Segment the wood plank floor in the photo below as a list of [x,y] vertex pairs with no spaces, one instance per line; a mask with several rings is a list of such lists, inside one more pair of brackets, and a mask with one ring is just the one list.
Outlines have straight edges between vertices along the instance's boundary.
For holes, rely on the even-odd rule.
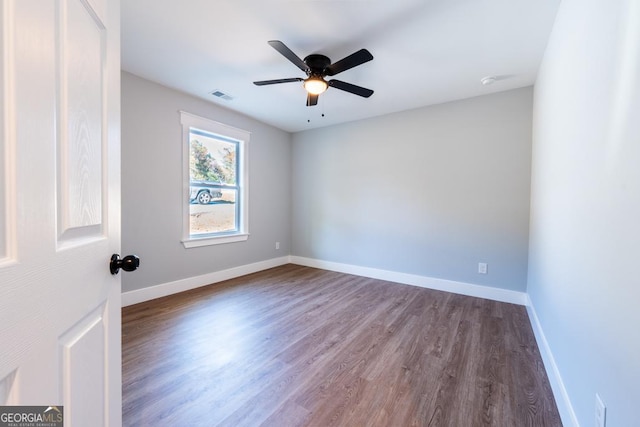
[[123,312],[123,417],[125,426],[394,426],[561,426],[561,422],[524,307],[293,265],[288,265],[125,308]]

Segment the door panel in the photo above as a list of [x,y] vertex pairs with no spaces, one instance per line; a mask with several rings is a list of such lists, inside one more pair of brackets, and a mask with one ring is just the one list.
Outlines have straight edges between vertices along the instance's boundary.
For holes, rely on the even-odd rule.
[[60,347],[62,364],[60,372],[65,409],[70,416],[66,421],[73,426],[91,426],[98,420],[105,420],[104,409],[107,403],[104,399],[105,396],[99,396],[93,391],[95,388],[104,389],[107,373],[105,369],[106,365],[104,359],[107,345],[106,340],[104,318],[104,307],[100,307],[81,320],[62,336],[60,340]]
[[0,58],[2,62],[0,69],[0,177],[3,185],[0,185],[0,267],[13,261],[15,228],[14,218],[15,206],[13,196],[15,192],[15,182],[13,154],[14,150],[11,116],[12,106],[10,102],[12,98],[12,87],[8,85],[11,69],[8,65],[9,53],[8,47],[9,36],[13,31],[13,23],[8,20],[8,8],[4,0],[0,4],[0,21],[2,25],[0,32]]
[[[0,161],[0,176],[4,185],[0,185],[0,262],[3,262],[7,257],[7,220],[6,193],[7,189],[6,180],[7,176],[6,159],[6,147],[5,122],[6,102],[4,82],[5,82],[4,66],[0,68]],[[5,37],[4,35],[5,31],[0,31],[0,57],[4,58],[5,49],[4,44]],[[1,22],[4,30],[4,8],[0,6],[0,24]],[[2,404],[2,394],[3,386],[0,385],[0,404]],[[2,65],[6,62],[3,58]],[[1,381],[0,384],[5,384]]]
[[2,180],[0,192],[0,382],[0,404],[64,406],[65,426],[121,426],[120,277],[109,274],[109,258],[120,249],[120,124],[119,0],[0,0],[1,66],[0,176]]
[[58,218],[59,236],[62,241],[80,237],[101,236],[102,232],[104,175],[103,170],[103,156],[106,140],[103,123],[104,117],[102,108],[104,79],[103,70],[106,52],[103,48],[104,31],[102,22],[98,21],[95,14],[89,5],[78,0],[60,0],[59,13],[57,49],[59,53],[58,108],[58,167],[60,172],[58,178]]

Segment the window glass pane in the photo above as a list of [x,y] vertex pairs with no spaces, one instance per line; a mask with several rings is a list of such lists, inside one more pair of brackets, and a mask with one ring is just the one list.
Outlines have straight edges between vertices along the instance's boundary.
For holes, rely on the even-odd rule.
[[189,210],[190,222],[189,227],[191,236],[216,235],[239,232],[239,213],[240,189],[238,180],[239,164],[239,141],[190,127],[189,138],[190,166],[190,201]]

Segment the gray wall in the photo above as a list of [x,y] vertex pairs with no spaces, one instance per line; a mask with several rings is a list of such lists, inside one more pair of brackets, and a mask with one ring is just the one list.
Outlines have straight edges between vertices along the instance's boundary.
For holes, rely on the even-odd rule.
[[[213,104],[164,87],[124,72],[122,78],[122,248],[123,254],[136,253],[141,257],[141,267],[137,272],[123,275],[123,292],[160,284],[283,256],[290,254],[290,226],[291,138],[290,134]],[[244,242],[187,249],[182,246],[182,147],[179,109],[252,132],[249,148],[250,201],[249,240]],[[275,241],[281,242],[280,250],[275,250]]]
[[535,88],[529,278],[528,290],[581,426],[594,425],[595,394],[599,393],[607,407],[607,426],[640,426],[640,380],[640,282],[639,275],[640,253],[640,6],[636,0],[619,0],[588,2],[565,0],[561,4]]
[[[292,200],[293,230],[292,254],[298,256],[523,291],[526,285],[528,245],[532,111],[532,87],[516,90],[294,134],[293,139]],[[489,275],[477,274],[478,262],[489,263]]]

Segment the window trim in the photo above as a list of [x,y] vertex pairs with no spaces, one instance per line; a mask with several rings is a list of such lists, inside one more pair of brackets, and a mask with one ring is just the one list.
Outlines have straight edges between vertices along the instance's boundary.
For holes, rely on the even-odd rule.
[[[249,238],[249,204],[248,149],[251,133],[247,131],[220,123],[185,111],[179,111],[182,128],[183,193],[183,224],[182,243],[186,249],[190,248],[244,241]],[[216,235],[191,236],[190,231],[190,212],[189,208],[190,186],[190,172],[189,168],[190,152],[190,128],[195,128],[239,141],[239,159],[240,170],[237,177],[240,195],[239,200],[241,206],[237,209],[238,221],[238,231],[221,233]]]

